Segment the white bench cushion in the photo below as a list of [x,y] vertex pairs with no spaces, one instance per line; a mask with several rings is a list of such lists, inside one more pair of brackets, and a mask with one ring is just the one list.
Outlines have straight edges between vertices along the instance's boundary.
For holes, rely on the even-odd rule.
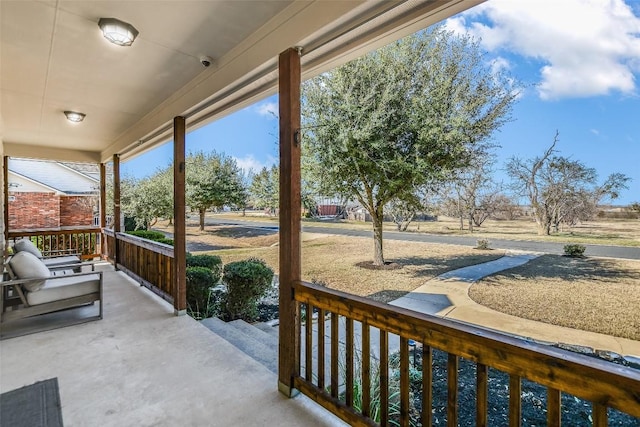
[[47,266],[43,264],[41,260],[31,253],[26,251],[22,251],[17,253],[11,257],[8,263],[10,268],[18,279],[41,279],[28,282],[23,285],[28,291],[37,291],[43,286],[47,278],[51,277],[51,273]]
[[48,267],[53,267],[61,265],[80,263],[81,261],[79,257],[70,255],[71,256],[63,256],[48,258],[43,258],[42,260],[44,264]]
[[100,274],[91,274],[93,275],[72,276],[46,280],[43,287],[39,290],[35,292],[28,292],[26,296],[27,300],[30,305],[36,305],[71,298],[98,292],[100,287]]
[[34,254],[38,258],[42,258],[43,256],[41,252],[29,238],[23,238],[15,242],[14,247],[14,252],[28,252]]

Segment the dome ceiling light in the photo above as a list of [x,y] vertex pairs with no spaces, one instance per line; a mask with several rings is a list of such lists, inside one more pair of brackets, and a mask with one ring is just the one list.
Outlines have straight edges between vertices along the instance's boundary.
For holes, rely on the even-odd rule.
[[82,122],[85,118],[86,114],[80,112],[70,111],[64,111],[64,113],[67,119],[68,120],[74,123]]
[[130,46],[138,35],[140,33],[130,24],[115,18],[100,18],[98,24],[103,33],[103,36],[112,43],[121,46]]

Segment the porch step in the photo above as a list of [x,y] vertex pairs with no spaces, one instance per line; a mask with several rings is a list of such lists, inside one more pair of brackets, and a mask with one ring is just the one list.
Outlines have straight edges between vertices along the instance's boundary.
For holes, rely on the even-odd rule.
[[228,323],[247,335],[266,346],[273,348],[277,350],[278,344],[277,335],[275,336],[269,333],[258,328],[256,323],[255,326],[246,322],[246,321],[240,319],[228,322]]
[[266,322],[258,322],[260,323],[255,323],[253,326],[258,329],[265,332],[271,336],[272,336],[277,340],[279,336],[279,327],[277,323],[274,325],[271,324]]
[[202,324],[216,334],[223,338],[243,352],[273,372],[277,374],[278,360],[278,343],[277,339],[245,322],[241,321],[225,322],[217,318],[209,318],[201,321]]

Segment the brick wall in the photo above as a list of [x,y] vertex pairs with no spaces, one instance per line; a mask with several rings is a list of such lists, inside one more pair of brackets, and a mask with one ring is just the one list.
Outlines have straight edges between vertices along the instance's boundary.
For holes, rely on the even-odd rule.
[[[32,193],[10,192],[9,210],[9,230],[51,228],[56,228],[60,226],[60,198],[54,193]],[[12,197],[16,199],[11,201]]]
[[84,196],[60,196],[60,208],[59,219],[61,227],[76,226],[91,226],[93,223],[93,205],[94,197]]

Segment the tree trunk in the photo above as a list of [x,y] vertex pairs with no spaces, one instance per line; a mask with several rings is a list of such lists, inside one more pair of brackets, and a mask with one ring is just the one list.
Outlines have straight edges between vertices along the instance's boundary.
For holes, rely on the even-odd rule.
[[372,219],[374,238],[374,258],[373,265],[380,266],[384,265],[383,248],[383,238],[382,234],[383,228],[383,220],[382,215],[372,214]]
[[468,220],[468,228],[471,233],[475,232],[474,231],[473,217],[471,214]]
[[173,225],[173,217],[169,217],[169,220],[168,225],[171,226]]
[[205,217],[205,215],[206,209],[199,209],[199,229],[200,231],[204,231]]

